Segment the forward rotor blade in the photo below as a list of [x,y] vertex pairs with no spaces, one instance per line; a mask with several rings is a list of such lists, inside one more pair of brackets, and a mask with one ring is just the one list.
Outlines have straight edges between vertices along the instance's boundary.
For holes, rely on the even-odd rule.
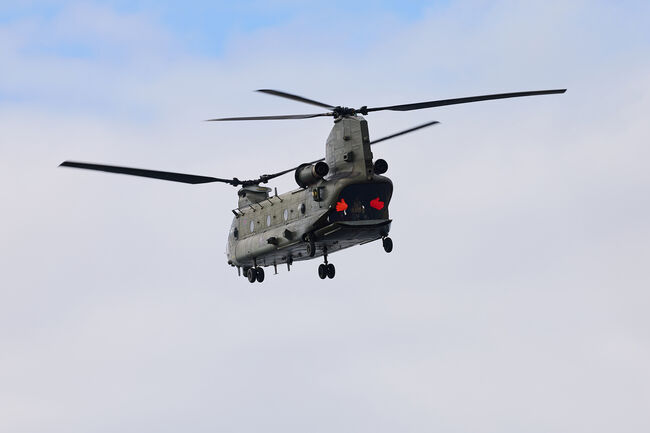
[[164,180],[192,184],[199,184],[215,182],[222,182],[237,186],[240,182],[235,179],[224,179],[212,177],[194,175],[170,172],[134,168],[117,166],[104,165],[69,161],[65,161],[59,166],[78,168],[99,171],[137,176]]
[[392,134],[370,142],[369,145],[373,145],[383,141],[397,137],[408,133],[416,131],[420,129],[441,123],[437,121],[432,121],[427,123],[405,130]]
[[291,115],[282,115],[260,116],[236,117],[222,118],[208,119],[205,121],[233,121],[256,120],[277,120],[300,119],[305,119],[326,116],[332,116],[334,113],[321,113],[317,114]]
[[256,91],[285,98],[305,103],[313,105],[332,110],[334,106],[299,96],[276,90],[270,89],[259,89]]
[[477,96],[440,100],[398,105],[387,106],[381,107],[367,108],[366,111],[369,112],[385,110],[400,111],[408,111],[443,106],[467,103],[490,100],[540,95],[557,94],[565,93],[567,89],[556,89],[552,90],[531,91],[496,94]]

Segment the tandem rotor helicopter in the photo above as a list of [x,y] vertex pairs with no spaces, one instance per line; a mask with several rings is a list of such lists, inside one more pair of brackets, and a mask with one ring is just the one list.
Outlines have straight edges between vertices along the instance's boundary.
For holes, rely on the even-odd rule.
[[[277,90],[261,89],[260,92],[314,105],[329,111],[321,113],[310,114],[217,118],[208,121],[279,120],[333,117],[334,125],[326,141],[326,154],[323,158],[251,180],[229,179],[134,168],[69,161],[62,162],[61,166],[109,172],[193,184],[219,182],[238,187],[238,208],[231,210],[235,215],[228,235],[227,250],[228,264],[232,266],[251,283],[264,281],[265,276],[264,267],[273,266],[277,275],[277,265],[286,264],[289,271],[293,262],[323,257],[323,263],[317,268],[320,279],[335,278],[335,266],[327,261],[330,253],[381,239],[384,250],[389,254],[393,248],[393,241],[388,236],[391,224],[388,209],[393,189],[392,181],[385,175],[389,167],[385,160],[372,158],[371,145],[440,123],[433,121],[371,141],[367,122],[362,116],[377,111],[406,111],[489,100],[564,93],[566,89],[531,91],[485,95],[378,107],[363,106],[357,109],[331,105]],[[293,171],[298,189],[278,195],[260,184]]]

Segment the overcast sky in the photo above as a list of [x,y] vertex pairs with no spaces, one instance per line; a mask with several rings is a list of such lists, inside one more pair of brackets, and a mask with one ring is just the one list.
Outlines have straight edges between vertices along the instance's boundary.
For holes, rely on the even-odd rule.
[[[176,432],[650,432],[650,64],[650,7],[646,1],[483,1],[273,2],[69,1],[28,0],[0,4],[0,433]],[[252,286],[225,263],[225,243],[236,200],[235,189],[221,184],[189,185],[56,167],[65,158],[223,177],[250,178],[324,156],[331,120],[212,124],[201,120],[217,116],[310,113],[310,106],[252,92],[259,88],[277,88],[337,105],[385,105],[490,93],[567,87],[567,94],[488,102],[406,113],[384,112],[367,115],[372,139],[433,119],[442,124],[376,146],[374,154],[387,160],[395,189],[390,209],[395,250],[387,255],[377,242],[331,255],[337,278],[320,281],[316,261],[302,262]],[[290,175],[270,185],[284,191],[294,187]]]

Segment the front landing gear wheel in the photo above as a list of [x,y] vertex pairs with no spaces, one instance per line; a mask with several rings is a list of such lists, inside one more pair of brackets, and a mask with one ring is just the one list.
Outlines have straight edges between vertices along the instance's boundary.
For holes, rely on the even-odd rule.
[[265,273],[264,274],[264,269],[260,267],[257,267],[255,271],[256,276],[256,280],[260,283],[264,281]]
[[327,277],[331,279],[333,279],[335,275],[335,269],[334,265],[330,263],[330,264],[325,265],[321,265],[321,266],[325,266],[326,270]]
[[257,277],[257,275],[256,268],[249,268],[247,271],[247,278],[250,283],[254,283],[256,281]]
[[320,278],[321,279],[325,279],[327,276],[327,266],[323,264],[320,264],[318,268],[318,274]]
[[391,238],[387,237],[386,237],[382,239],[383,247],[386,253],[390,253],[393,249],[393,242]]

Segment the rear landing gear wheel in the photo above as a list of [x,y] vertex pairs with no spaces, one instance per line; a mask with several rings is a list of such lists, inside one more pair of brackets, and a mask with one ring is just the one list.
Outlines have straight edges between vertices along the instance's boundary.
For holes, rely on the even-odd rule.
[[[330,263],[330,264],[325,265],[327,277],[331,279],[333,279],[335,275],[335,269],[334,265]],[[322,264],[321,266],[323,266]]]
[[382,239],[383,247],[386,253],[390,253],[393,249],[393,242],[391,238],[390,237],[386,237]]
[[264,274],[264,269],[260,267],[257,267],[255,271],[256,276],[256,280],[260,283],[264,281],[265,273]]
[[308,238],[306,248],[306,252],[309,257],[314,257],[316,252],[316,247],[314,241]]
[[250,283],[254,283],[256,281],[257,277],[257,275],[256,268],[249,268],[247,271],[247,278]]
[[324,264],[320,264],[318,268],[318,274],[320,278],[321,279],[325,279],[327,276],[327,266]]

